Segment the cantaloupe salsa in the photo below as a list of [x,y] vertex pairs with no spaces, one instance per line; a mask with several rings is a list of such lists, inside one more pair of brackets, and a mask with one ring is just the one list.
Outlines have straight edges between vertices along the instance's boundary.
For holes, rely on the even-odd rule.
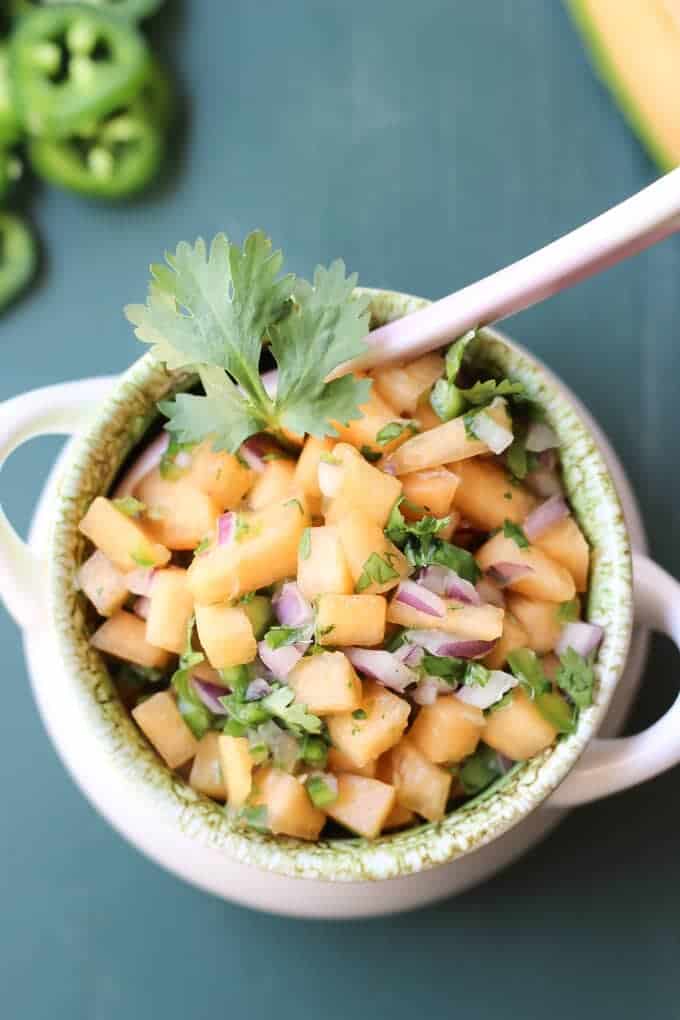
[[[234,825],[306,841],[350,835],[371,839],[417,824],[438,823],[468,799],[504,779],[510,768],[566,739],[594,698],[594,656],[603,632],[583,619],[590,563],[589,545],[566,500],[561,477],[557,434],[513,380],[490,379],[476,367],[469,336],[453,344],[445,357],[437,353],[378,369],[362,379],[372,387],[359,419],[332,423],[325,437],[286,432],[250,437],[235,454],[214,447],[211,435],[196,445],[156,439],[109,495],[96,497],[79,525],[89,547],[76,579],[92,610],[92,644],[111,665],[119,692],[142,733],[161,758],[200,794],[222,804]],[[457,382],[463,361],[467,387]]]

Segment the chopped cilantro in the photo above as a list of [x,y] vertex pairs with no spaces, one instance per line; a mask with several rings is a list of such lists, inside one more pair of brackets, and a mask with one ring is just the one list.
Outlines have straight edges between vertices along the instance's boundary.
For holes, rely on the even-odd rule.
[[486,745],[480,744],[474,754],[467,758],[460,767],[458,778],[466,795],[471,796],[480,792],[501,776],[503,772],[496,752]]
[[153,568],[156,564],[154,560],[143,554],[136,552],[130,554],[133,561],[140,567],[146,569]]
[[236,524],[234,536],[235,541],[238,542],[243,541],[247,536],[251,529],[248,520],[241,514],[236,514]]
[[559,623],[566,623],[575,621],[579,619],[580,608],[579,599],[576,597],[569,601],[558,604],[556,608],[557,619]]
[[508,655],[507,660],[512,672],[517,678],[522,686],[533,700],[536,696],[549,691],[551,687],[550,680],[545,676],[541,662],[534,651],[528,648],[513,649]]
[[360,449],[360,452],[365,459],[371,463],[374,463],[381,459],[382,454],[380,452],[373,450],[370,446],[363,444]]
[[223,727],[223,734],[234,737],[242,737],[246,735],[246,726],[233,718],[228,718]]
[[307,527],[304,530],[300,539],[299,546],[299,557],[304,560],[308,559],[311,553],[311,528]]
[[207,550],[211,543],[211,539],[210,536],[205,536],[197,546],[194,551],[194,557],[200,556]]
[[530,544],[521,526],[505,518],[503,525],[503,535],[507,538],[512,539],[520,549],[528,548]]
[[181,443],[172,438],[171,439],[160,461],[159,470],[161,477],[165,480],[176,480],[188,469],[179,467],[176,463],[176,459],[179,453],[192,451],[196,444],[192,442],[190,443]]
[[281,686],[273,691],[258,703],[274,717],[281,720],[286,727],[292,731],[301,735],[305,733],[317,734],[321,733],[323,725],[321,719],[307,711],[305,704],[294,703],[295,693],[291,687]]
[[177,706],[183,719],[192,732],[196,739],[200,739],[212,727],[215,717],[203,703],[197,693],[191,678],[191,667],[184,667],[177,670],[171,678],[171,683],[177,695]]
[[593,700],[593,690],[595,678],[593,667],[591,663],[576,652],[573,648],[569,647],[560,658],[560,665],[555,678],[557,684],[571,699],[577,707],[582,708],[590,706]]
[[[243,825],[263,833],[269,830],[267,809],[265,805],[253,806],[246,805],[239,810],[233,817],[236,824]],[[227,806],[228,814],[230,810]]]
[[403,499],[396,503],[390,514],[385,531],[388,538],[402,549],[409,561],[415,566],[426,566],[432,564],[437,564],[448,567],[470,582],[475,583],[482,574],[473,557],[468,551],[436,537],[438,532],[450,523],[450,517],[440,518],[426,516],[415,522],[406,521],[400,509]]
[[335,801],[338,795],[336,790],[320,775],[313,775],[308,778],[305,784],[305,787],[312,803],[316,808],[323,809],[327,807]]
[[522,480],[525,478],[529,470],[528,457],[525,444],[525,440],[520,436],[516,435],[512,443],[506,452],[505,457],[507,466],[515,479]]
[[331,633],[335,629],[334,625],[328,625],[318,629],[318,636],[323,637]]
[[305,735],[302,745],[301,754],[305,763],[314,767],[323,768],[326,766],[328,757],[328,746],[322,738],[318,736]]
[[126,516],[133,518],[139,518],[147,509],[146,504],[131,496],[112,500],[113,505],[118,511]]
[[312,625],[308,624],[299,627],[285,626],[278,626],[270,628],[265,635],[264,639],[266,643],[270,648],[274,649],[293,644],[297,642],[305,642],[311,640],[312,634]]
[[305,511],[299,499],[293,498],[283,504],[284,507],[291,506],[297,506],[298,510],[299,510],[300,514],[304,515]]
[[569,733],[574,731],[578,709],[570,706],[564,698],[556,692],[550,691],[537,696],[535,703],[542,716],[561,733]]
[[513,690],[508,690],[501,698],[487,709],[485,710],[485,714],[491,714],[512,704],[513,696]]
[[496,397],[514,395],[523,395],[524,389],[521,383],[512,383],[507,379],[501,380],[490,379],[476,382],[471,388],[460,391],[465,400],[476,407],[488,406]]
[[359,720],[363,720],[367,718],[367,714],[365,710],[360,708],[361,709],[354,710],[352,713],[353,718]]
[[466,669],[466,661],[459,658],[447,656],[440,656],[425,652],[420,664],[422,669],[425,674],[443,679],[450,683],[453,686],[463,681]]
[[360,593],[373,584],[381,585],[399,577],[398,573],[393,567],[386,557],[382,557],[374,552],[369,557],[365,562],[363,566],[362,572],[355,585],[355,592]]
[[271,450],[263,455],[261,458],[263,462],[271,462],[280,460],[284,460],[288,459],[283,451],[279,451]]
[[438,379],[432,389],[430,395],[430,405],[437,415],[443,422],[447,422],[460,415],[465,409],[467,405],[461,391],[452,383],[444,379]]
[[482,687],[486,686],[489,681],[492,672],[478,662],[469,662],[466,669],[465,674],[464,681],[467,686],[477,686]]
[[376,442],[380,445],[385,445],[398,438],[406,431],[410,431],[413,435],[418,432],[418,427],[414,421],[405,421],[403,422],[395,421],[381,428],[376,435]]

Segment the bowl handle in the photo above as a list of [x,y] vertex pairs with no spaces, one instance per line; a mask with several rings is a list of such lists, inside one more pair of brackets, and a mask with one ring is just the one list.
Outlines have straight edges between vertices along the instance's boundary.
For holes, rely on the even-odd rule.
[[[80,430],[111,389],[114,377],[102,377],[40,388],[0,403],[0,467],[13,451],[31,438],[49,434],[71,434]],[[0,596],[10,614],[22,628],[40,620],[44,609],[44,565],[30,548],[17,534],[0,506]]]
[[[636,785],[657,775],[680,762],[680,695],[667,712],[655,723],[641,733],[628,737],[593,740],[569,775],[547,802],[551,807],[567,808],[595,800]],[[639,553],[634,558],[635,621],[656,631],[668,635],[680,649],[680,584],[654,562]]]

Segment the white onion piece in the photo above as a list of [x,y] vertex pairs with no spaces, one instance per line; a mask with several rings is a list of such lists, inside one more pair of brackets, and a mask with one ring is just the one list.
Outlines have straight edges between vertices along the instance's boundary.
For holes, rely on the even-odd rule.
[[483,442],[494,453],[498,455],[505,451],[512,444],[514,437],[512,431],[496,422],[485,410],[475,414],[472,429],[479,440]]
[[400,661],[395,654],[382,650],[377,650],[354,647],[348,647],[343,650],[348,659],[357,670],[374,679],[381,684],[399,693],[403,693],[407,687],[417,682],[419,678],[417,673]]
[[556,655],[561,656],[570,648],[586,659],[600,644],[604,635],[604,630],[601,626],[581,621],[575,621],[566,624],[563,629],[555,648]]
[[490,566],[486,572],[488,577],[501,588],[503,588],[517,581],[526,575],[534,572],[532,567],[521,563],[499,562]]
[[235,513],[230,511],[223,514],[218,518],[217,525],[217,542],[218,546],[222,546],[228,544],[235,535],[237,516]]
[[136,598],[133,607],[133,612],[141,619],[146,620],[148,617],[151,605],[151,600],[146,596],[140,596]]
[[250,682],[245,693],[245,700],[249,702],[259,700],[271,693],[271,686],[267,680],[262,677],[258,677]]
[[300,627],[312,620],[313,612],[311,605],[303,596],[296,582],[285,582],[272,598],[272,607],[278,621],[282,626]]
[[327,498],[333,498],[336,494],[340,486],[342,479],[342,472],[341,465],[331,463],[321,460],[318,466],[318,481],[319,487],[323,495]]
[[433,704],[436,700],[439,692],[439,688],[436,682],[432,679],[428,677],[420,682],[412,694],[412,698],[415,703],[422,706]]
[[225,695],[225,689],[218,686],[202,680],[192,675],[192,683],[197,694],[202,702],[213,714],[220,715],[226,715],[227,711],[218,699]]
[[138,568],[124,575],[125,583],[128,590],[133,594],[146,597],[150,595],[152,586],[156,571],[156,568]]
[[170,436],[168,432],[163,431],[148,445],[144,449],[117,485],[113,493],[113,498],[117,499],[129,496],[142,478],[159,465],[169,444]]
[[279,679],[286,677],[302,658],[305,646],[303,645],[301,650],[297,644],[284,645],[275,649],[270,647],[264,639],[258,643],[258,650],[259,656],[266,668],[270,670],[273,675]]
[[481,604],[481,598],[474,586],[451,569],[440,565],[435,564],[422,568],[416,579],[417,583],[425,587],[430,591],[441,596],[455,599],[463,603],[477,606]]
[[506,693],[517,685],[518,680],[510,674],[499,670],[495,670],[490,673],[487,683],[483,686],[477,685],[466,685],[456,691],[454,696],[465,703],[483,710],[490,707],[503,697]]
[[551,427],[544,423],[538,422],[534,422],[529,426],[526,437],[525,446],[527,451],[535,453],[540,453],[544,451],[553,449],[559,447],[559,441],[557,436]]
[[402,580],[396,590],[394,600],[431,616],[442,618],[446,613],[446,608],[440,597],[423,586],[409,580]]
[[506,605],[505,597],[499,585],[488,577],[482,577],[476,584],[477,591],[481,599],[483,604],[490,604],[504,609]]
[[560,480],[555,471],[551,470],[538,469],[530,473],[526,476],[525,482],[528,488],[537,496],[544,499],[557,495],[564,496],[564,489]]
[[569,516],[569,508],[563,497],[559,495],[555,495],[546,500],[526,517],[523,526],[524,533],[529,541],[534,541],[560,521]]
[[496,640],[490,641],[478,639],[467,639],[457,638],[446,632],[435,630],[427,630],[407,630],[405,639],[410,643],[416,644],[422,647],[432,654],[460,658],[477,658],[482,657],[490,652],[496,644]]

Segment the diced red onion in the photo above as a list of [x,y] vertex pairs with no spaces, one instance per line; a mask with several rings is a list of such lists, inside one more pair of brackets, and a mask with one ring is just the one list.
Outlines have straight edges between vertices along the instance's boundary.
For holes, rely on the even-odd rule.
[[413,701],[422,706],[433,704],[436,700],[439,692],[439,688],[436,682],[429,677],[422,680],[414,690],[412,696]]
[[117,485],[113,493],[113,498],[117,499],[126,497],[132,494],[139,481],[159,465],[169,444],[170,437],[168,432],[163,431],[150,443],[144,449]]
[[420,665],[424,652],[423,648],[415,644],[405,643],[395,650],[393,655],[408,666],[414,668]]
[[538,469],[528,474],[525,480],[527,487],[537,496],[544,499],[557,495],[564,495],[564,490],[559,477],[554,470],[548,470]]
[[474,434],[494,453],[499,455],[512,444],[514,437],[511,430],[500,424],[485,411],[475,414],[473,428]]
[[156,572],[155,568],[138,568],[124,575],[126,588],[133,594],[140,596],[149,597]]
[[581,621],[575,621],[566,624],[563,629],[556,645],[555,650],[558,656],[562,655],[570,648],[586,659],[600,644],[605,633],[601,626]]
[[501,588],[507,587],[526,575],[534,572],[532,567],[522,563],[499,562],[489,567],[486,572],[488,577]]
[[201,701],[213,714],[220,715],[226,715],[227,711],[218,699],[224,696],[225,692],[224,688],[215,685],[192,676],[192,683]]
[[481,604],[481,598],[474,586],[451,569],[440,565],[436,564],[422,568],[416,579],[417,583],[425,587],[430,591],[441,596],[451,598],[463,603],[477,606]]
[[516,686],[518,682],[516,678],[510,674],[499,670],[495,670],[490,673],[487,683],[483,686],[479,685],[465,685],[455,692],[455,697],[465,703],[483,710],[492,706],[510,690]]
[[487,641],[479,639],[464,639],[456,638],[446,632],[438,630],[407,630],[406,637],[408,642],[419,645],[434,655],[462,658],[478,658],[490,653],[497,641]]
[[347,647],[344,651],[348,659],[357,670],[374,679],[381,684],[399,693],[403,693],[406,688],[418,681],[418,674],[411,669],[398,659],[396,655],[387,651],[360,648],[356,647]]
[[241,445],[239,453],[242,458],[253,471],[260,473],[264,472],[267,462],[265,459],[266,455],[277,448],[270,438],[262,434],[252,436]]
[[476,588],[483,604],[490,604],[501,608],[505,608],[506,602],[505,597],[499,585],[487,576],[483,576],[476,584]]
[[533,541],[537,539],[554,525],[568,516],[570,511],[566,501],[559,495],[555,495],[546,500],[526,517],[523,526],[524,533],[529,541]]
[[245,693],[245,700],[249,702],[259,700],[271,693],[271,687],[267,680],[262,677],[259,677],[250,682]]
[[133,610],[136,615],[145,621],[148,617],[151,605],[151,600],[146,596],[138,596],[133,605]]
[[525,442],[525,446],[527,451],[535,453],[540,453],[547,450],[551,450],[559,446],[559,440],[553,429],[545,423],[537,422],[533,422],[528,429]]
[[541,469],[551,472],[555,472],[558,464],[558,458],[556,449],[548,449],[539,453],[537,457],[538,463]]
[[258,643],[258,651],[260,659],[273,675],[279,679],[286,677],[302,658],[304,647],[302,651],[296,644],[284,645],[274,649],[269,646],[265,639]]
[[501,774],[504,775],[516,764],[514,760],[497,751],[496,757]]
[[440,597],[423,586],[409,580],[402,580],[396,590],[394,600],[431,616],[441,618],[446,615],[446,608]]
[[222,546],[228,544],[234,536],[236,527],[237,515],[230,511],[223,514],[218,518],[217,525],[217,542],[218,546]]
[[302,594],[296,582],[285,582],[272,598],[272,607],[278,621],[283,626],[299,627],[311,621],[313,616],[312,607]]
[[333,464],[327,461],[321,460],[318,466],[318,481],[319,487],[323,495],[328,498],[332,498],[336,495],[342,480],[342,469],[340,464]]

